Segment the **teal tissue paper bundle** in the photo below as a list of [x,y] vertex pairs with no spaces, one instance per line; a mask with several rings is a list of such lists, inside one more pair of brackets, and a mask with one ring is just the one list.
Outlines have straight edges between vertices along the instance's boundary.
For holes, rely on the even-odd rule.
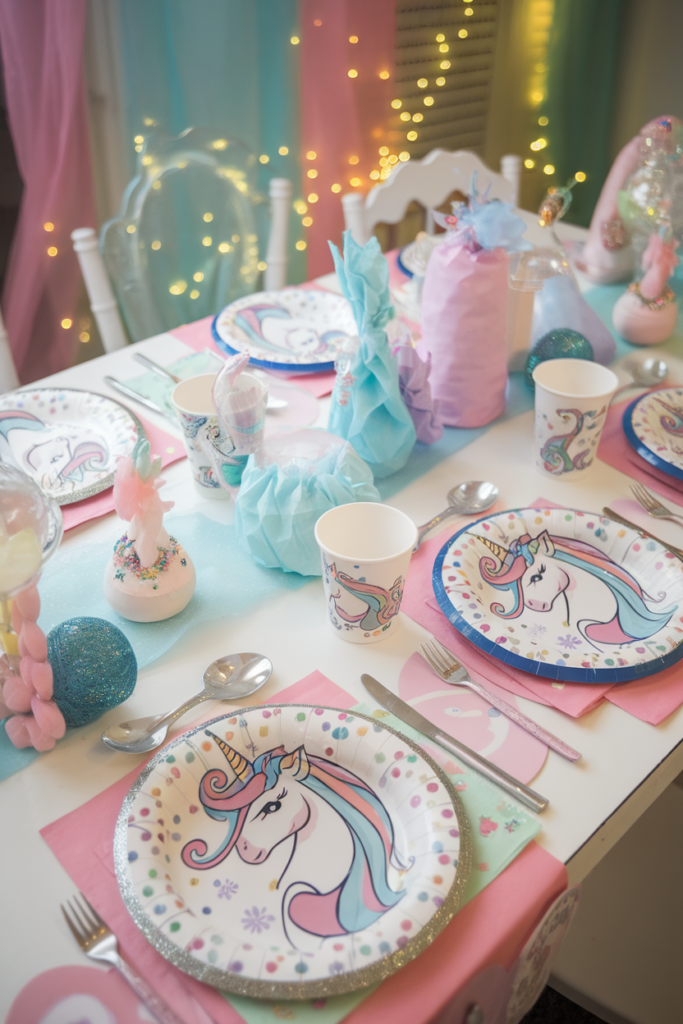
[[389,292],[389,272],[387,263],[375,236],[362,248],[353,239],[347,230],[343,236],[344,260],[335,245],[330,244],[336,271],[343,293],[351,304],[358,329],[360,345],[354,354],[342,355],[337,359],[337,375],[328,425],[329,431],[348,440],[358,454],[369,466],[375,478],[380,479],[391,475],[403,467],[411,454],[416,440],[415,427],[400,392],[398,370],[384,328],[393,313]]
[[260,460],[254,454],[249,457],[235,505],[235,524],[239,539],[259,565],[305,575],[322,575],[321,556],[313,531],[319,516],[333,507],[352,502],[377,502],[381,500],[369,468],[348,443],[323,431],[305,430],[276,438],[265,448]]

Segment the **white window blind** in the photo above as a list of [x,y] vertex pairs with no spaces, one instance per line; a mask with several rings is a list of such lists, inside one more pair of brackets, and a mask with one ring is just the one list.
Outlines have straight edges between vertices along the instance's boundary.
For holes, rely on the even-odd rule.
[[[492,79],[498,15],[498,0],[474,0],[470,4],[459,0],[397,0],[396,77],[396,97],[403,103],[392,119],[392,141],[395,147],[407,150],[413,158],[420,158],[436,147],[452,150],[469,149],[483,155]],[[412,130],[418,134],[412,142],[407,136]],[[412,116],[410,121],[400,118],[407,112]],[[421,80],[427,80],[426,88],[416,84]],[[440,66],[445,60],[451,64],[447,69]],[[446,79],[443,85],[436,84],[439,79]],[[468,34],[460,39],[461,31]],[[436,37],[445,36],[441,43]]]

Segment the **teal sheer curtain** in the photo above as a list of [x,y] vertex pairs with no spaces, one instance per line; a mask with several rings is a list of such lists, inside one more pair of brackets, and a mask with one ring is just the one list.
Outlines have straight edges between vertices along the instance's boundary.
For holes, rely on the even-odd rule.
[[625,4],[621,0],[554,0],[554,11],[547,58],[547,97],[541,112],[548,117],[547,135],[551,144],[546,152],[556,171],[551,181],[564,184],[578,171],[585,172],[587,180],[573,189],[573,203],[567,218],[571,222],[587,226],[611,164],[609,145],[616,94],[616,85],[621,29]]
[[[267,187],[271,177],[286,177],[293,182],[293,200],[301,197],[298,61],[300,47],[289,40],[298,37],[298,0],[120,0],[125,102],[131,177],[136,173],[135,136],[145,136],[152,126],[172,136],[192,127],[218,128],[228,138],[238,139],[257,157],[268,157],[268,162],[258,162],[257,189],[264,198],[256,211],[259,230],[259,252],[264,255],[267,237]],[[305,238],[300,217],[291,209],[289,282],[305,279],[306,253],[296,249],[296,242]]]

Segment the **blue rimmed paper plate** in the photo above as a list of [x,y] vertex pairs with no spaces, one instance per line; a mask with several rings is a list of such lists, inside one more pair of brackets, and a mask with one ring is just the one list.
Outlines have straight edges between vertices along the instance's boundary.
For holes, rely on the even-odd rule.
[[357,335],[357,330],[350,303],[342,296],[316,289],[285,289],[281,291],[252,294],[229,304],[213,321],[212,332],[217,345],[227,354],[249,352],[251,362],[266,369],[304,373],[332,370],[339,351],[348,338]]
[[626,438],[635,451],[652,466],[673,477],[683,481],[683,388],[675,387],[652,391],[635,400],[624,411],[622,423]]
[[114,853],[118,882],[127,908],[151,944],[174,965],[214,987],[258,998],[302,999],[344,993],[380,982],[426,948],[454,915],[467,880],[471,857],[470,829],[458,795],[446,775],[420,747],[377,719],[332,708],[285,704],[247,708],[194,728],[165,747],[146,766],[126,796],[116,827]]
[[663,669],[683,658],[683,563],[655,541],[600,515],[575,510],[529,508],[498,513],[464,527],[443,546],[434,564],[433,587],[439,606],[454,627],[478,648],[509,666],[555,680],[596,683],[614,683],[645,677]]
[[145,438],[144,428],[134,413],[107,396],[76,389],[44,386],[15,391],[0,396],[0,461],[16,466],[30,477],[59,505],[69,504],[92,496],[112,486],[118,457],[130,455],[139,437]]

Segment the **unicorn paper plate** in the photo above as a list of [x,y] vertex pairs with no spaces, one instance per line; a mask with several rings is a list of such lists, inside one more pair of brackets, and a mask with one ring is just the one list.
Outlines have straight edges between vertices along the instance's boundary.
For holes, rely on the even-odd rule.
[[358,334],[350,303],[342,296],[314,289],[286,289],[281,291],[253,294],[231,303],[213,320],[212,333],[217,344],[225,353],[249,352],[251,363],[268,369],[294,372],[311,372],[332,370],[339,350],[347,339]]
[[41,387],[12,392],[0,397],[0,460],[21,469],[60,505],[70,504],[98,493],[112,486],[118,457],[130,454],[139,437],[145,438],[144,428],[136,416],[119,403],[103,395],[75,389]]
[[624,412],[622,423],[627,440],[639,455],[654,467],[683,481],[683,387],[661,389],[648,393],[630,404]]
[[173,964],[214,987],[261,998],[302,999],[352,991],[379,982],[424,950],[454,915],[466,882],[471,854],[468,825],[453,786],[434,761],[415,744],[375,719],[334,709],[299,705],[251,707],[216,719],[178,738],[151,760],[128,793],[117,822],[114,852],[119,885],[130,914],[153,946]]
[[515,668],[557,680],[599,683],[614,683],[638,678],[658,672],[683,657],[683,563],[658,543],[605,517],[569,509],[522,509],[498,513],[465,527],[447,542],[434,563],[433,584],[438,604],[451,623],[470,641],[490,655]]

